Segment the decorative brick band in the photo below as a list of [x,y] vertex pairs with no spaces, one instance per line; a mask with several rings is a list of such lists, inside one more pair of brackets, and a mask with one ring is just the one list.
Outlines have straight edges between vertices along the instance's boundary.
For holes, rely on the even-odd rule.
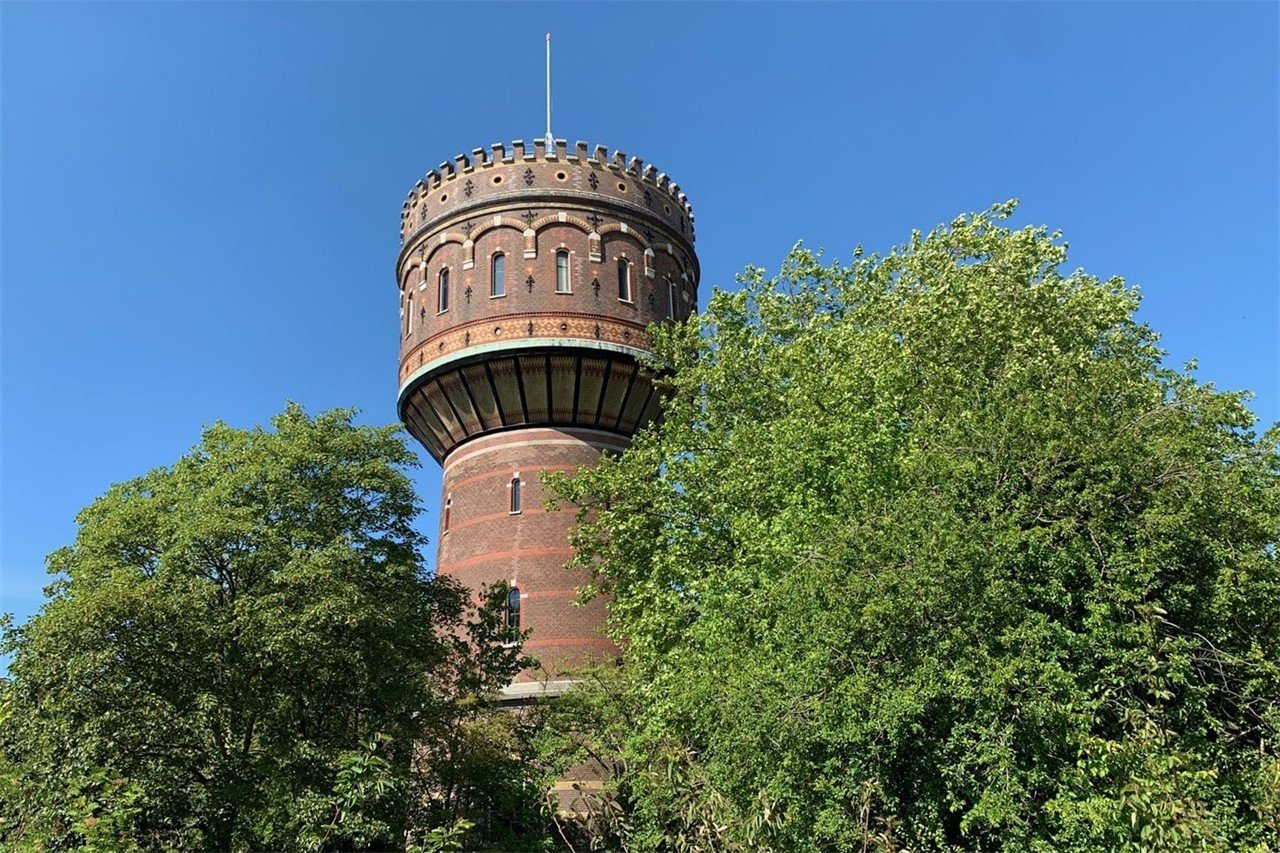
[[530,339],[553,339],[558,342],[568,339],[605,342],[642,350],[650,350],[651,340],[644,325],[637,323],[603,317],[599,315],[567,312],[545,313],[530,312],[513,314],[468,322],[448,329],[427,339],[405,354],[401,360],[399,378],[402,388],[411,375],[423,368],[429,369],[438,360],[469,347]]

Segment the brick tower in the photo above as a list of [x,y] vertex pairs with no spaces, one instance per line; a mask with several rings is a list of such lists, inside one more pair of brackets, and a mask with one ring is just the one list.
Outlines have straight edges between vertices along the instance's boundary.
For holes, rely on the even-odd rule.
[[403,207],[397,273],[401,307],[398,416],[444,469],[436,570],[472,588],[504,581],[512,586],[507,618],[532,631],[525,649],[540,661],[540,671],[523,671],[506,693],[514,700],[558,689],[557,678],[572,666],[614,659],[617,650],[602,634],[606,605],[599,598],[585,607],[572,606],[576,588],[589,580],[563,568],[573,552],[567,540],[573,514],[544,512],[541,473],[595,464],[603,451],[620,451],[658,409],[650,379],[637,360],[650,348],[646,328],[652,323],[685,318],[694,310],[700,268],[693,248],[693,217],[685,196],[664,174],[621,152],[556,141],[478,149],[442,164],[415,185]]

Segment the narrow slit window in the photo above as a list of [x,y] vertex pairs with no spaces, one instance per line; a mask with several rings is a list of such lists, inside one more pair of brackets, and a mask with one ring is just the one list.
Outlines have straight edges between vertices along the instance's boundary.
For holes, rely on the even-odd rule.
[[493,255],[491,262],[491,290],[490,294],[491,298],[501,297],[505,295],[505,255],[500,252]]
[[448,268],[442,268],[438,275],[438,312],[443,313],[449,309],[450,291],[449,272]]
[[667,314],[669,319],[676,319],[676,287],[674,281],[668,277],[667,282],[668,295]]
[[619,259],[618,264],[618,295],[619,300],[628,302],[632,301],[631,288],[631,280],[630,263],[625,259]]
[[451,507],[452,503],[451,498],[447,498],[443,509],[442,528],[442,533],[446,533],[449,532],[451,517]]
[[414,304],[413,293],[409,292],[406,302],[405,321],[405,326],[404,332],[407,337],[412,333],[413,325],[413,316]]
[[568,250],[559,250],[556,254],[556,293],[571,293],[571,288],[569,254]]
[[518,475],[511,480],[510,487],[510,514],[521,514],[521,491],[522,481]]
[[520,612],[521,606],[519,587],[513,586],[508,591],[504,615],[504,627],[513,635],[520,631],[521,616]]

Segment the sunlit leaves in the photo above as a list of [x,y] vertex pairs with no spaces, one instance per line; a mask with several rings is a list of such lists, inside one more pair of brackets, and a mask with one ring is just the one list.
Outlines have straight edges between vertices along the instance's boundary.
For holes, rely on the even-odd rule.
[[611,628],[626,650],[637,718],[622,738],[631,755],[682,744],[733,814],[747,815],[762,795],[771,805],[782,849],[850,849],[907,843],[916,848],[1154,849],[1169,839],[1237,848],[1262,843],[1276,811],[1258,779],[1274,771],[1280,646],[1280,581],[1275,552],[1280,515],[1275,436],[1258,437],[1243,399],[1164,366],[1156,335],[1135,319],[1139,294],[1124,282],[1067,270],[1065,244],[1046,228],[1007,228],[1010,203],[919,235],[883,256],[858,254],[847,267],[796,247],[774,278],[748,268],[735,292],[716,291],[703,315],[658,334],[658,359],[678,368],[667,377],[663,427],[639,436],[626,454],[560,485],[582,507],[579,563],[599,572],[598,586],[612,593]]
[[220,423],[207,428],[200,444],[172,465],[113,487],[80,514],[76,541],[51,555],[52,597],[35,619],[6,633],[3,650],[13,655],[0,721],[0,838],[25,847],[265,849],[404,846],[407,832],[430,833],[446,810],[448,828],[458,826],[461,797],[474,796],[474,785],[457,784],[448,803],[423,793],[458,762],[434,746],[449,737],[465,743],[464,725],[485,716],[485,698],[521,667],[520,652],[499,634],[495,614],[470,607],[471,592],[426,575],[419,556],[424,543],[412,525],[418,502],[403,468],[417,463],[395,428],[357,426],[349,410],[310,416],[292,404],[265,429],[240,430]]

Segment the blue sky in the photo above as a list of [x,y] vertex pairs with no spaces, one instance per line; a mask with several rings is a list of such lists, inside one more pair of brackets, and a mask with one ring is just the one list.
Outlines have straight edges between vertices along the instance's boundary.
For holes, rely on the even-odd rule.
[[[542,35],[555,32],[556,136],[615,146],[668,172],[686,189],[694,206],[703,276],[700,302],[748,263],[774,268],[796,239],[846,258],[855,244],[882,250],[954,216],[1018,196],[1018,224],[1046,223],[1065,232],[1074,266],[1139,284],[1146,298],[1141,316],[1162,333],[1173,363],[1198,357],[1202,379],[1257,392],[1254,409],[1267,425],[1278,418],[1278,11],[1276,3],[696,4],[604,5],[345,3],[5,3],[0,5],[0,326],[2,334],[2,609],[24,618],[40,606],[44,555],[74,538],[76,512],[114,483],[175,460],[217,418],[241,427],[265,422],[291,397],[313,410],[356,405],[371,424],[395,420],[397,295],[393,272],[400,204],[416,178],[456,152],[543,133]],[[434,531],[440,472],[425,454],[416,478]]]

